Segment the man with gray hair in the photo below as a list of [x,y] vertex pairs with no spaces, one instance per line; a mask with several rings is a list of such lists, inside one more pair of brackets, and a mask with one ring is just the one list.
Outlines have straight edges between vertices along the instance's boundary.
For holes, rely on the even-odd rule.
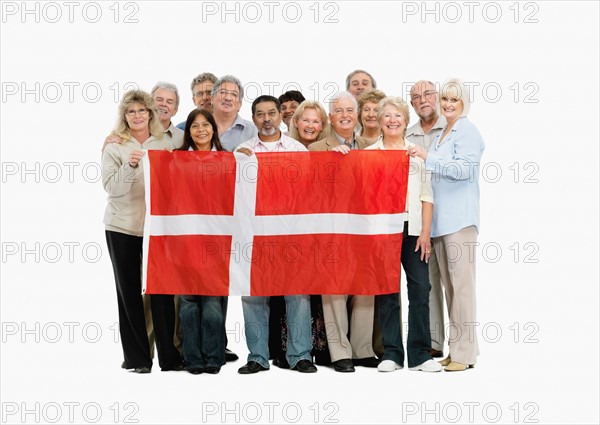
[[376,82],[372,75],[365,70],[357,69],[352,72],[347,76],[346,81],[346,90],[352,94],[356,99],[364,92],[378,88]]
[[[377,368],[379,362],[374,353],[372,343],[374,316],[374,296],[346,295],[323,295],[322,299],[324,318],[326,326],[327,341],[335,372],[355,372],[354,365]],[[358,110],[357,101],[350,92],[339,92],[333,96],[329,104],[329,117],[333,131],[329,136],[308,146],[308,151],[328,151],[342,149],[346,152],[353,149],[363,149],[369,145],[368,141],[359,136],[355,136],[354,130],[358,119]]]
[[242,143],[252,138],[257,135],[257,129],[253,123],[244,119],[239,116],[239,111],[241,107],[244,94],[242,83],[239,79],[231,75],[226,75],[217,80],[213,87],[211,97],[212,95],[213,116],[217,124],[219,137],[222,145],[226,150],[232,152]]
[[177,87],[173,84],[159,80],[152,89],[151,94],[157,107],[159,119],[164,129],[164,136],[171,141],[172,146],[176,149],[181,147],[183,144],[183,131],[173,125],[171,118],[177,113],[180,99]]
[[[427,151],[435,137],[446,127],[446,121],[444,117],[438,114],[437,101],[437,92],[434,84],[430,81],[420,80],[413,85],[410,91],[410,102],[414,110],[419,117],[419,121],[407,129],[406,137],[410,142],[420,146]],[[443,350],[445,337],[443,293],[440,278],[440,272],[435,252],[432,248],[429,260],[429,277],[431,288],[429,300],[430,314],[431,340],[432,346],[431,353],[432,357],[443,357]]]
[[[218,78],[213,74],[209,72],[205,72],[198,75],[192,80],[191,84],[192,100],[197,109],[204,109],[212,113],[213,111],[212,102],[212,98],[211,96],[214,85]],[[185,129],[186,120],[176,126],[182,130]]]

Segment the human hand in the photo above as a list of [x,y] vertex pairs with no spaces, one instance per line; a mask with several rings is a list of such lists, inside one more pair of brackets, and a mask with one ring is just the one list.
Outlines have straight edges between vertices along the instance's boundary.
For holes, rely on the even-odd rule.
[[139,162],[145,154],[145,152],[141,150],[135,150],[130,153],[129,159],[129,163],[130,167],[134,168],[138,168]]
[[248,156],[252,156],[254,152],[251,149],[243,147],[241,148],[236,149],[236,152],[239,152],[247,155]]
[[331,151],[340,152],[338,153],[347,154],[349,153],[351,149],[346,145],[345,144],[341,144],[332,148]]
[[420,256],[420,260],[428,263],[429,258],[431,254],[431,241],[430,236],[420,235],[416,242],[415,251],[416,253],[420,249],[421,251]]

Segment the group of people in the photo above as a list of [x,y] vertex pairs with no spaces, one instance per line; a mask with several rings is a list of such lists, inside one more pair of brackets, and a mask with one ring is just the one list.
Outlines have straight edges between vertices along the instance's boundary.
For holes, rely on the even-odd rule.
[[[407,357],[409,370],[430,372],[467,370],[475,365],[479,353],[477,339],[467,328],[476,321],[475,266],[474,256],[467,254],[477,240],[479,225],[479,165],[485,144],[476,127],[466,118],[470,107],[468,87],[455,78],[441,84],[439,92],[431,81],[417,81],[410,90],[410,102],[420,121],[409,127],[410,116],[408,104],[400,97],[388,96],[377,88],[371,73],[358,69],[347,76],[346,90],[333,95],[326,110],[318,101],[306,100],[299,91],[289,91],[278,97],[261,95],[252,102],[252,122],[239,116],[244,92],[242,82],[231,74],[218,78],[209,72],[198,75],[190,84],[194,106],[186,121],[175,126],[171,121],[181,102],[175,85],[159,81],[149,94],[139,90],[126,92],[120,102],[117,124],[104,143],[102,158],[102,181],[109,198],[104,219],[107,243],[116,282],[120,332],[124,358],[122,367],[138,373],[150,373],[155,339],[161,371],[186,370],[193,374],[217,374],[225,363],[239,358],[228,349],[226,331],[227,297],[196,295],[141,295],[142,246],[145,208],[142,160],[145,150],[226,151],[252,155],[257,152],[310,151],[335,151],[342,154],[361,149],[406,150],[413,171],[409,174],[401,262],[406,278],[408,309]],[[354,295],[288,295],[281,297],[243,296],[242,303],[249,357],[238,373],[252,374],[269,369],[270,364],[304,373],[317,373],[316,365],[331,365],[336,372],[354,372],[356,366],[376,368],[383,373],[404,368],[405,353],[402,337],[400,282],[396,293],[372,296]],[[449,316],[448,355],[442,361],[445,337],[443,291]],[[449,250],[464,249],[463,255],[450,254]],[[279,129],[283,120],[288,132]]]

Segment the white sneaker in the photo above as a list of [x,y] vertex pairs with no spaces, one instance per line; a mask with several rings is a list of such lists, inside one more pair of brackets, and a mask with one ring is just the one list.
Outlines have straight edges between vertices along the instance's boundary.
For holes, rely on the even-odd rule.
[[435,372],[440,372],[443,368],[441,364],[437,362],[432,359],[430,359],[419,365],[414,367],[410,367],[409,370],[414,371]]
[[392,372],[396,370],[403,369],[403,366],[400,365],[396,363],[392,360],[384,360],[382,361],[381,361],[377,368],[379,372]]

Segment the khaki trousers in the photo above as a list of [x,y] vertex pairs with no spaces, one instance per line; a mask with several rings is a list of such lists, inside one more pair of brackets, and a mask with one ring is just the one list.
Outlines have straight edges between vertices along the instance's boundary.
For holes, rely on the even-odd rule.
[[476,323],[476,288],[475,245],[477,238],[477,231],[475,226],[469,226],[457,232],[439,237],[433,239],[435,252],[438,259],[441,281],[445,290],[450,320],[448,340],[451,360],[465,364],[475,364],[479,353]]
[[322,295],[323,310],[328,344],[332,362],[344,359],[361,359],[375,356],[372,345],[374,313],[374,296],[330,295]]

